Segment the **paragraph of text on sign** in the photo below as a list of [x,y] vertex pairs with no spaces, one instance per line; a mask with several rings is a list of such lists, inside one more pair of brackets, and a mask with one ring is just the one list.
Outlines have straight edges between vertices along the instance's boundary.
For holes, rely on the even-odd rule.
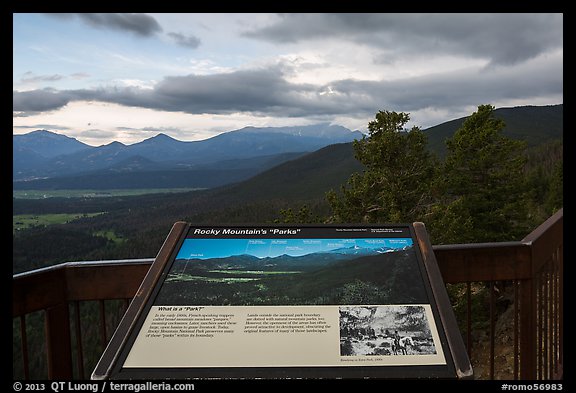
[[320,313],[295,312],[285,313],[260,313],[250,312],[243,319],[232,313],[220,313],[198,312],[203,308],[169,306],[160,308],[151,321],[145,334],[146,338],[211,338],[217,335],[235,334],[238,330],[246,334],[264,334],[268,333],[279,334],[318,334],[327,333],[331,327]]

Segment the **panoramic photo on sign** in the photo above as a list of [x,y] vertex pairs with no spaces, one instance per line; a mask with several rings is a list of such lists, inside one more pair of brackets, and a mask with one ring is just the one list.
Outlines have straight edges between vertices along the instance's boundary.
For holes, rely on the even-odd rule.
[[373,227],[312,227],[290,228],[255,227],[189,227],[171,261],[166,266],[122,366],[126,369],[236,368],[241,367],[324,367],[446,365],[447,361],[426,273],[409,225]]

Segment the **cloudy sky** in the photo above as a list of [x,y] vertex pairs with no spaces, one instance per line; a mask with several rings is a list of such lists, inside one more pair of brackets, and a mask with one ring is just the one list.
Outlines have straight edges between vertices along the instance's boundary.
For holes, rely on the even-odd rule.
[[470,114],[481,104],[492,104],[498,108],[525,105],[550,105],[563,103],[563,15],[538,13],[456,14],[238,14],[36,14],[13,14],[13,134],[19,134],[45,128],[95,146],[117,141],[129,144],[163,133],[184,141],[205,139],[226,131],[251,126],[304,125],[327,122],[365,131],[367,124],[380,109],[410,113],[411,125],[424,128]]

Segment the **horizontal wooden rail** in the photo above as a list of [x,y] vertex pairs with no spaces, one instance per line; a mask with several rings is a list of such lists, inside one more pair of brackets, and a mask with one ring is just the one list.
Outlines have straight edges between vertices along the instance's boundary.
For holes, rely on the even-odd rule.
[[18,316],[68,303],[70,301],[102,300],[133,297],[154,259],[146,259],[63,263],[45,268],[13,275],[13,318]]
[[432,246],[445,283],[454,283],[480,281],[500,281],[505,280],[528,279],[532,276],[531,257],[531,250],[530,246],[521,242],[504,242],[500,243],[487,243],[440,245]]

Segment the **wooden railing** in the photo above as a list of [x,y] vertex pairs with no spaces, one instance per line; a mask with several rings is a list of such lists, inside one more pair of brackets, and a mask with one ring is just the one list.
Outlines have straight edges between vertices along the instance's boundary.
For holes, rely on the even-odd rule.
[[[465,312],[462,331],[473,366],[480,364],[489,370],[482,375],[489,380],[497,377],[497,348],[504,357],[503,362],[512,357],[512,370],[508,373],[501,373],[500,379],[562,379],[563,370],[563,210],[560,210],[521,241],[510,242],[433,246],[434,252],[445,283],[464,285]],[[473,291],[479,288],[487,292],[488,311],[486,348],[478,348],[487,352],[488,362],[475,362],[474,337]],[[509,345],[498,341],[497,322],[504,322],[504,318],[496,319],[504,313],[498,310],[498,301],[503,298],[511,303],[507,309],[509,326]],[[480,370],[474,368],[477,378]]]
[[[432,247],[441,272],[450,293],[476,377],[482,379],[559,379],[563,376],[563,211],[561,209],[520,242],[441,245]],[[13,275],[13,378],[18,379],[84,379],[88,377],[131,299],[154,259],[67,263]]]
[[[70,262],[19,274],[13,275],[13,318],[18,319],[18,323],[13,323],[14,335],[13,354],[13,374],[15,378],[31,379],[84,379],[88,377],[99,356],[104,350],[122,314],[139,287],[153,260],[149,259],[89,262]],[[34,349],[28,344],[30,333],[36,334],[44,325],[44,339],[38,339]],[[36,363],[40,353],[45,359],[45,364],[36,365],[34,374],[30,371],[31,355],[35,355]],[[95,314],[98,318],[89,318]]]

